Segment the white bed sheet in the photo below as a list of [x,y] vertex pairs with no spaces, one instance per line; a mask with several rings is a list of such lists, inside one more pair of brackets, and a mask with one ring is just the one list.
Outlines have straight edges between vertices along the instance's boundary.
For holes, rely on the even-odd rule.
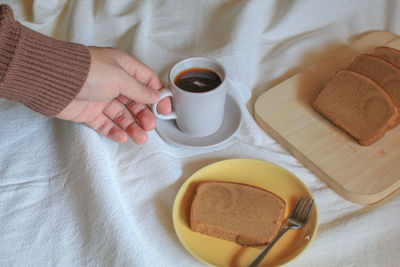
[[300,178],[314,194],[319,210],[319,229],[315,239],[306,251],[287,266],[400,266],[400,198],[398,192],[376,205],[367,206],[352,203],[341,198],[257,126],[252,116],[252,107],[255,100],[261,93],[308,66],[320,60],[341,45],[371,30],[388,30],[400,34],[400,1],[363,0],[311,1],[136,1],[130,0],[110,1],[58,1],[54,0],[14,1],[1,1],[12,6],[19,21],[28,27],[57,38],[89,45],[117,47],[133,55],[156,71],[164,82],[171,66],[180,59],[192,56],[207,56],[215,58],[224,64],[229,76],[229,93],[240,105],[243,115],[242,126],[232,139],[217,147],[206,149],[192,149],[177,147],[164,142],[155,131],[151,132],[147,144],[139,146],[131,142],[120,145],[103,138],[86,126],[44,117],[31,111],[19,104],[0,99],[0,266],[204,266],[184,249],[175,234],[172,222],[172,208],[175,195],[185,180],[198,169],[216,161],[233,158],[251,158],[269,161],[287,169]]

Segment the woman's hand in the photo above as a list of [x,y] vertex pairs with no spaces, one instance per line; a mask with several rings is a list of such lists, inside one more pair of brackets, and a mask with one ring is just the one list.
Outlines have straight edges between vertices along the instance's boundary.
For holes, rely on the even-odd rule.
[[[156,124],[156,118],[146,104],[153,104],[159,100],[159,94],[158,89],[162,89],[163,85],[158,76],[149,68],[131,56],[117,49],[111,48],[89,47],[91,55],[91,64],[89,73],[86,81],[83,87],[75,99],[63,110],[55,117],[76,122],[83,122],[101,134],[114,141],[122,143],[126,142],[130,136],[136,144],[142,144],[146,142],[148,137],[147,132],[153,130]],[[168,114],[171,110],[171,103],[169,98],[165,98],[158,104],[158,111],[162,114]]]

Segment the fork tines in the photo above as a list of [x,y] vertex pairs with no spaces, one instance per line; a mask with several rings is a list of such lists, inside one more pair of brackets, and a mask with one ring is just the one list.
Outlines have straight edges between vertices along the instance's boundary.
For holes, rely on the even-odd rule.
[[314,200],[310,198],[302,196],[300,200],[297,204],[291,215],[292,216],[296,217],[301,220],[307,220],[311,213],[313,208],[314,202]]

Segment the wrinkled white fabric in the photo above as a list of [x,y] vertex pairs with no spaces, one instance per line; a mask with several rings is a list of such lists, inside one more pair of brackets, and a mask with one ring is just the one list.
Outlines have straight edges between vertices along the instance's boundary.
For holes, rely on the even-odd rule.
[[340,197],[257,126],[252,116],[252,108],[255,100],[261,93],[321,59],[342,45],[372,30],[387,30],[400,34],[400,1],[363,0],[355,1],[338,0],[270,1],[155,1],[122,0],[118,1],[69,1],[57,0],[13,1],[1,1],[12,5],[17,19],[26,26],[59,39],[91,45],[117,47],[131,54],[155,70],[166,84],[168,71],[172,65],[181,59],[192,56],[207,56],[217,59],[225,65],[228,75],[229,94],[239,103],[243,114],[242,126],[232,139],[217,147],[206,149],[188,149],[167,144],[153,130],[146,145],[136,145],[132,142],[120,145],[103,138],[86,126],[44,117],[31,111],[19,104],[0,99],[0,266],[204,266],[184,249],[175,234],[172,222],[172,208],[175,195],[186,179],[197,170],[216,161],[233,158],[251,158],[269,161],[284,167],[300,178],[314,194],[319,209],[319,230],[313,242],[301,256],[290,262],[287,266],[398,266],[400,258],[400,198],[398,192],[378,204],[369,206],[354,204]]

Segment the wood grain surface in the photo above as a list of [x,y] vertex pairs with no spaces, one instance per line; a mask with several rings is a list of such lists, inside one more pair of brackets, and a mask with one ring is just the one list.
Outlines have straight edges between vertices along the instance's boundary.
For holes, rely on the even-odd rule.
[[359,54],[372,52],[375,47],[383,45],[400,49],[400,37],[390,32],[377,31],[369,33],[363,37],[343,47],[327,58],[261,94],[256,100],[254,108],[254,116],[257,123],[272,137],[340,195],[346,199],[357,203],[368,204],[378,202],[397,190],[400,186],[400,125],[391,130],[381,139],[369,147],[362,146],[340,129],[336,127],[318,113],[312,109],[310,102],[312,98],[339,69],[344,68]]

